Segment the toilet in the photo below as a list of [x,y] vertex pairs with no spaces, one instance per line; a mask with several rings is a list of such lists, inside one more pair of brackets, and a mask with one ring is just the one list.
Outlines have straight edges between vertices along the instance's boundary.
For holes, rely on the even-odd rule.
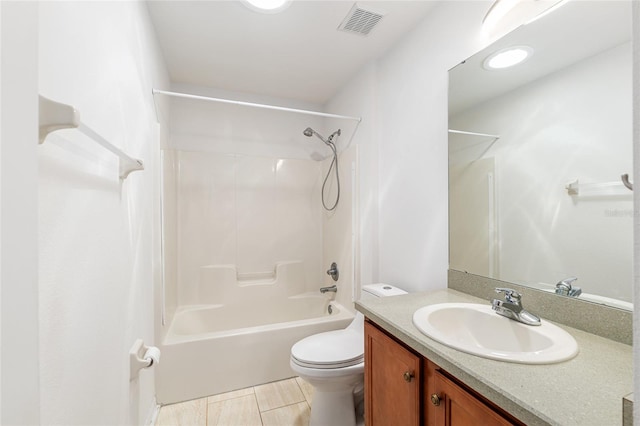
[[[314,391],[309,426],[356,426],[356,407],[362,406],[364,375],[364,316],[358,311],[348,328],[316,334],[305,338],[292,345],[291,352],[290,365],[295,373],[314,387]],[[395,295],[406,294],[402,289],[386,284],[370,284],[362,287],[362,300]]]

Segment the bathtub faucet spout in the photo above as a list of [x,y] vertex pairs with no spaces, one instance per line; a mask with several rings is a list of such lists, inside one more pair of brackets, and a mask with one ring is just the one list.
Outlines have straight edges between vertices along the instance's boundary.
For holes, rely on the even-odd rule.
[[331,285],[333,286],[325,287],[321,287],[320,290],[321,293],[333,292],[336,293],[337,291],[337,285]]

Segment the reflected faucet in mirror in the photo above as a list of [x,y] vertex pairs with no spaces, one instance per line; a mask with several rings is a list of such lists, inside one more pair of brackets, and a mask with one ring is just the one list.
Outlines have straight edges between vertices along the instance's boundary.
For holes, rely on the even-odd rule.
[[577,277],[571,277],[563,280],[559,281],[556,285],[555,293],[559,295],[571,297],[578,297],[582,293],[582,289],[580,287],[574,286],[571,284],[577,280]]

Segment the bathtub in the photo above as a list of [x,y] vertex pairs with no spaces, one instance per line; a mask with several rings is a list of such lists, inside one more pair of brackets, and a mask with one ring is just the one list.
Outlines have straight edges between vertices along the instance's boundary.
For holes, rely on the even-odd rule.
[[159,403],[166,404],[193,399],[283,379],[295,376],[289,366],[290,348],[297,341],[312,334],[346,327],[354,319],[354,314],[325,296],[314,293],[305,293],[274,300],[268,299],[243,303],[182,306],[177,310],[161,346],[162,358],[156,369],[157,398]]

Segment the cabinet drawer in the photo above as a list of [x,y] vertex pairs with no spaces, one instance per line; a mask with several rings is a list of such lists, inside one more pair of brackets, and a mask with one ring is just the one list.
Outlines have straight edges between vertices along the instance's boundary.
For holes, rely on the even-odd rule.
[[451,380],[439,371],[434,371],[433,388],[429,393],[427,400],[434,412],[433,417],[437,426],[467,426],[471,425],[494,426],[505,426],[518,424],[520,423],[513,423],[507,419],[466,390]]

